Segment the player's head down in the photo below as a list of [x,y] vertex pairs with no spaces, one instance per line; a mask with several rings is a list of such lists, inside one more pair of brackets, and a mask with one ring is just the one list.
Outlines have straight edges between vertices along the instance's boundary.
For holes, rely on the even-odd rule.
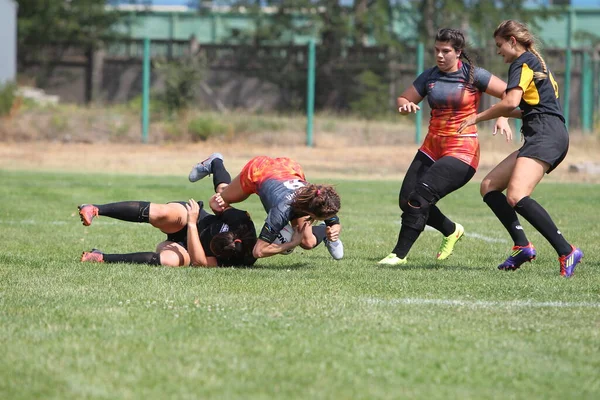
[[296,190],[294,200],[291,205],[295,212],[310,215],[312,219],[320,220],[324,220],[336,215],[340,208],[340,197],[332,185],[324,185],[308,184]]
[[210,249],[215,255],[223,259],[227,260],[239,258],[247,254],[252,254],[252,250],[257,241],[255,235],[253,235],[249,228],[247,229],[239,229],[236,231],[221,232],[213,237],[210,243]]

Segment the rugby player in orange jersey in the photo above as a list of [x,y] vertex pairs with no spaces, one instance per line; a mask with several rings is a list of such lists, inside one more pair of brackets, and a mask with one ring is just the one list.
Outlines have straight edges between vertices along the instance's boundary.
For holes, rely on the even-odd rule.
[[[460,31],[453,29],[440,29],[436,35],[434,50],[436,66],[426,70],[396,99],[400,114],[407,115],[420,109],[418,104],[427,96],[431,112],[428,134],[406,173],[399,194],[399,206],[402,211],[400,231],[397,242],[391,253],[381,260],[379,264],[396,266],[407,263],[407,254],[427,224],[441,232],[444,238],[437,254],[437,260],[443,260],[452,254],[455,244],[464,236],[464,227],[448,219],[436,205],[440,199],[464,186],[475,174],[479,161],[479,145],[477,129],[473,126],[459,134],[458,128],[465,119],[476,114],[482,92],[501,99],[507,84],[484,69],[476,67],[465,52],[465,38]],[[505,118],[500,118],[495,127],[494,134],[498,131],[508,136],[512,134]],[[465,59],[469,63],[462,63],[461,58]]]
[[[259,156],[251,159],[242,170],[222,192],[211,197],[210,206],[216,212],[231,204],[243,201],[253,194],[258,195],[267,214],[265,222],[259,234],[253,253],[254,257],[261,258],[285,253],[299,245],[305,249],[311,249],[323,242],[334,259],[338,260],[344,257],[343,245],[340,239],[341,225],[337,214],[340,208],[340,198],[333,186],[307,183],[302,167],[296,162],[288,158],[273,158],[265,156]],[[195,165],[189,175],[189,180],[194,183],[210,174],[225,170],[221,153],[214,153],[205,160]],[[289,222],[295,230],[289,243],[275,243],[279,233]],[[314,221],[325,221],[322,225],[311,226]]]

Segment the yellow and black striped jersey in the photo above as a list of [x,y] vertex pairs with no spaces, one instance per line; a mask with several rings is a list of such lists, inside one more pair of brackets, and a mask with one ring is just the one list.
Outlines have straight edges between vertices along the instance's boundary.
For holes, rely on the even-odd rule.
[[559,116],[564,122],[564,118],[559,100],[558,86],[551,72],[547,70],[547,77],[544,79],[534,79],[534,72],[543,72],[542,66],[539,60],[533,53],[527,51],[512,62],[509,68],[509,74],[507,86],[507,92],[514,88],[520,87],[523,91],[522,99],[519,106],[523,112],[523,118],[536,114],[553,114]]

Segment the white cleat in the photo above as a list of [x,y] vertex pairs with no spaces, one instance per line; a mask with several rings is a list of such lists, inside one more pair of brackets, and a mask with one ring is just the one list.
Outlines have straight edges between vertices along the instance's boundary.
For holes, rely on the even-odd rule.
[[337,241],[330,241],[326,238],[323,240],[328,250],[331,255],[335,260],[339,260],[343,258],[344,254],[344,250],[342,241],[338,239]]
[[218,153],[213,153],[206,159],[199,163],[194,166],[189,174],[188,178],[190,182],[195,182],[204,178],[212,173],[212,160],[219,159],[223,160],[222,154]]

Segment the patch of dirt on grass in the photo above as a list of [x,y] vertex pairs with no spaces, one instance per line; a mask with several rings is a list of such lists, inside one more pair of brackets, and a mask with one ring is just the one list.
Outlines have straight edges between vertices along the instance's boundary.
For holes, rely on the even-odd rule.
[[[169,124],[180,124],[179,132],[185,129],[185,119],[168,122],[153,122],[149,133],[150,144],[142,144],[137,117],[120,109],[88,108],[70,106],[49,110],[30,110],[8,120],[0,121],[0,170],[35,170],[89,173],[115,173],[137,175],[168,175],[186,177],[193,165],[215,151],[221,152],[225,157],[226,166],[234,175],[252,156],[263,155],[294,158],[303,166],[309,180],[316,181],[322,178],[395,180],[400,181],[419,147],[415,142],[415,129],[408,119],[399,118],[386,121],[363,121],[349,118],[321,115],[316,117],[312,148],[306,146],[305,118],[301,116],[282,117],[253,115],[241,113],[214,116],[232,129],[203,142],[194,142],[186,135],[169,136]],[[600,183],[600,174],[593,173],[593,169],[570,172],[571,164],[600,164],[600,142],[597,135],[584,135],[572,132],[569,155],[556,170],[546,177],[543,181],[571,181]],[[506,143],[503,137],[492,137],[486,128],[480,126],[481,158],[480,166],[474,180],[481,180],[486,173],[510,153],[520,147],[520,143]],[[260,131],[238,131],[244,127],[260,126]],[[279,127],[277,131],[268,131],[271,126]]]
[[[221,152],[224,156],[226,165],[233,175],[253,156],[262,155],[277,157],[290,157],[298,161],[304,168],[308,178],[313,181],[323,178],[350,179],[401,180],[418,148],[416,144],[377,146],[354,146],[332,137],[322,137],[318,146],[308,147],[303,145],[281,146],[270,146],[238,141],[233,142],[213,141],[191,144],[163,144],[83,143],[60,143],[43,141],[14,143],[0,142],[0,169],[11,170],[65,171],[83,173],[113,173],[137,175],[169,175],[186,177],[193,165],[213,152]],[[581,163],[599,163],[600,145],[591,146],[588,140],[572,140],[571,150],[564,162],[553,172],[546,177],[544,181],[571,181],[600,183],[600,174],[581,172],[569,172],[569,165]],[[507,144],[499,138],[493,142],[489,139],[482,143],[481,162],[475,180],[479,180],[494,166],[519,146],[515,143]]]

